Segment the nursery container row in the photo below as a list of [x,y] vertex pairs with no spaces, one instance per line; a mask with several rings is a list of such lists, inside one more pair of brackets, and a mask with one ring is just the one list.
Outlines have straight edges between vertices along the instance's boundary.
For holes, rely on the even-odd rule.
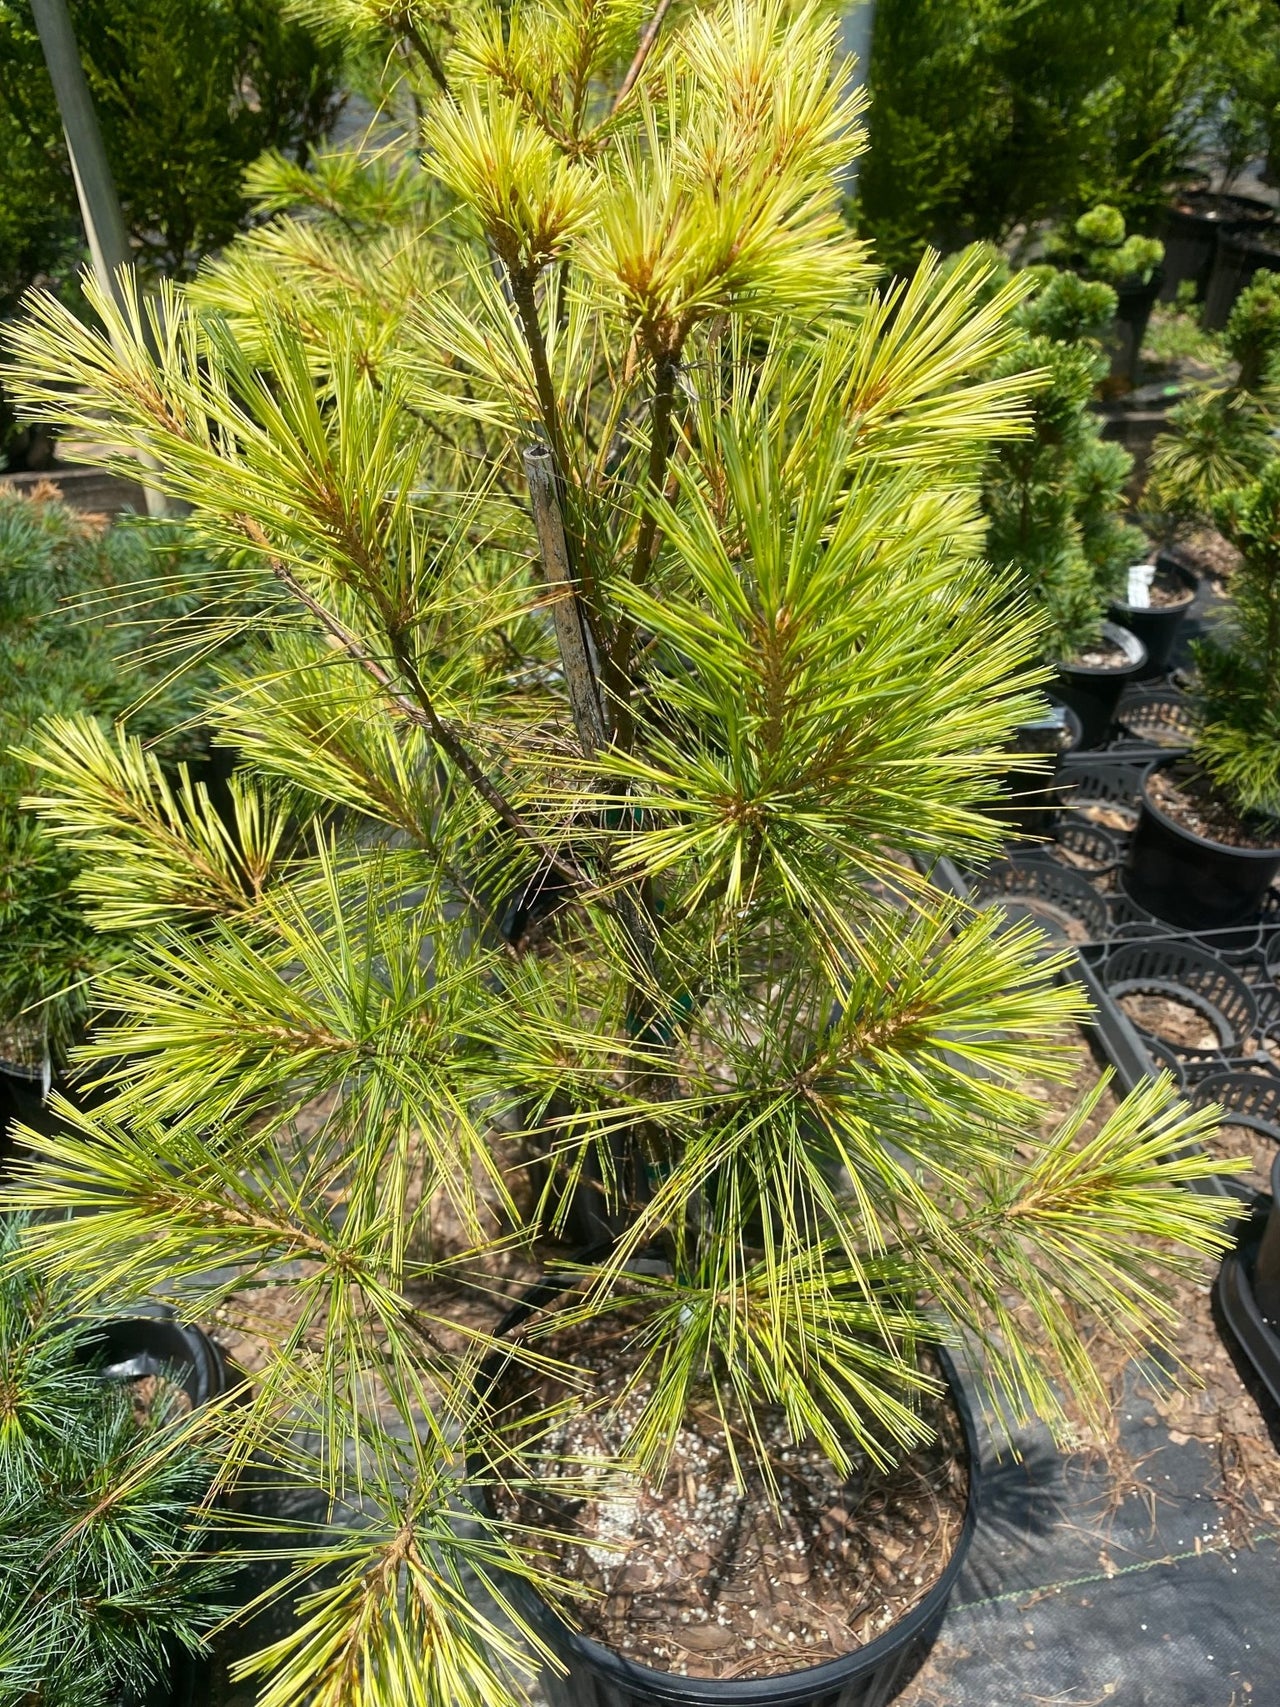
[[1280,231],[1273,208],[1258,199],[1200,189],[1181,194],[1169,210],[1164,233],[1165,253],[1160,296],[1172,301],[1184,280],[1194,284],[1196,299],[1204,303],[1204,324],[1214,330],[1224,327],[1236,298],[1259,271],[1280,272]]
[[1186,711],[1176,690],[1168,685],[1131,698],[1120,708],[1110,751],[1066,758],[1039,804],[1041,841],[1014,842],[1002,859],[973,877],[971,894],[1030,917],[1078,949],[1082,975],[1099,1007],[1099,1041],[1118,1068],[1170,1071],[1193,1104],[1222,1106],[1225,1126],[1261,1137],[1271,1192],[1232,1179],[1225,1186],[1241,1198],[1245,1214],[1238,1243],[1219,1271],[1218,1292],[1227,1321],[1273,1394],[1280,1400],[1280,1215],[1271,1208],[1280,1191],[1280,890],[1275,883],[1280,851],[1220,848],[1171,822],[1151,801],[1151,779],[1179,762],[1179,755],[1146,746],[1153,733],[1172,745]]

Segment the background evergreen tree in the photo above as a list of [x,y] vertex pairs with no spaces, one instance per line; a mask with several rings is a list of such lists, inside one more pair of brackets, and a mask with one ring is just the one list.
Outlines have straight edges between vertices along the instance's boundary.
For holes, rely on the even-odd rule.
[[[242,174],[263,151],[274,147],[300,163],[331,128],[337,110],[340,55],[290,18],[276,0],[71,0],[72,20],[137,260],[144,271],[185,277],[205,253],[226,243],[249,216]],[[21,293],[35,283],[52,286],[69,302],[80,304],[77,276],[87,256],[72,176],[52,88],[27,0],[0,0],[0,139],[5,167],[0,174],[0,318],[14,314]],[[46,466],[50,446],[15,421],[11,406],[0,392],[0,456],[13,468]]]
[[[46,716],[80,716],[106,732],[127,717],[133,737],[150,748],[147,799],[163,762],[171,779],[178,764],[204,755],[207,743],[189,722],[208,672],[175,670],[181,655],[168,654],[166,626],[201,602],[200,580],[207,609],[212,590],[210,565],[193,563],[179,531],[122,519],[112,526],[74,513],[49,490],[28,496],[0,488],[0,1054],[13,1058],[32,1048],[60,1064],[87,1022],[92,974],[119,953],[120,942],[94,932],[76,889],[81,863],[71,848],[58,844],[21,804],[37,774],[20,749]],[[116,811],[127,814],[127,799],[119,797]],[[179,593],[165,581],[180,575]]]
[[1280,7],[1275,0],[1238,0],[1219,17],[1211,66],[1212,96],[1216,109],[1215,151],[1219,167],[1228,183],[1249,163],[1261,157],[1264,180],[1273,185],[1280,183]]
[[1170,184],[1187,175],[1215,128],[1219,46],[1238,9],[1237,0],[1062,0],[1052,5],[1026,5],[1020,0],[878,0],[869,73],[869,151],[859,170],[857,222],[887,269],[913,266],[928,243],[947,251],[978,238],[1003,243],[1015,230],[1048,218],[1072,218],[1101,200],[1115,205],[1141,229],[1159,216]]

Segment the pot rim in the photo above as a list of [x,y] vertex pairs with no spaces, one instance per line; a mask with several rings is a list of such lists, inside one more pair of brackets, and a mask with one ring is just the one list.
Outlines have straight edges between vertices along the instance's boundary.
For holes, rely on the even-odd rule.
[[[981,1452],[973,1408],[962,1376],[947,1346],[940,1342],[933,1347],[960,1423],[967,1458],[968,1492],[965,1514],[951,1556],[937,1581],[913,1609],[862,1648],[820,1664],[769,1677],[724,1679],[688,1677],[633,1661],[576,1630],[524,1578],[509,1576],[504,1591],[552,1649],[567,1647],[616,1684],[671,1707],[801,1707],[814,1697],[871,1673],[905,1647],[934,1628],[943,1615],[973,1539],[980,1502]],[[572,1283],[572,1277],[544,1276],[512,1308],[495,1331],[502,1336]],[[493,1353],[482,1364],[476,1383],[496,1380],[502,1353]],[[480,1511],[492,1518],[493,1513],[486,1485],[472,1483],[471,1496]],[[468,1479],[484,1472],[484,1460],[478,1452],[467,1455]]]
[[1059,675],[1094,679],[1113,677],[1128,677],[1145,666],[1148,657],[1147,648],[1135,633],[1107,618],[1101,625],[1102,637],[1121,647],[1128,659],[1124,664],[1102,665],[1086,665],[1060,659],[1052,661]]
[[[1187,764],[1188,753],[1173,753],[1148,765],[1142,781],[1141,808],[1149,813],[1162,826],[1178,834],[1195,846],[1251,860],[1280,860],[1280,840],[1268,847],[1242,847],[1215,841],[1196,832],[1173,818],[1151,799],[1148,786],[1151,777],[1158,771],[1179,763]],[[1280,828],[1276,834],[1280,838]]]
[[[1275,209],[1258,198],[1220,190],[1215,191],[1207,183],[1182,190],[1170,204],[1169,212],[1218,225],[1226,224],[1234,220],[1267,223],[1274,219]],[[1202,208],[1194,205],[1197,200],[1219,203],[1217,207]]]
[[[1273,1073],[1233,1068],[1215,1072],[1198,1081],[1193,1088],[1191,1098],[1194,1107],[1216,1102],[1223,1108],[1224,1124],[1239,1125],[1276,1140],[1278,1129],[1276,1123],[1265,1118],[1234,1106],[1220,1093],[1229,1086],[1244,1080],[1257,1080],[1270,1087],[1276,1083]],[[1275,1159],[1280,1161],[1280,1149]]]
[[45,1068],[43,1064],[33,1064],[18,1062],[0,1055],[0,1075],[32,1083],[41,1083],[45,1075]]
[[86,1353],[100,1355],[104,1347],[109,1349],[112,1338],[124,1341],[116,1346],[122,1364],[133,1358],[148,1357],[159,1363],[170,1363],[181,1375],[180,1383],[195,1407],[217,1398],[237,1383],[235,1374],[219,1346],[197,1322],[183,1322],[171,1305],[144,1301],[114,1309],[110,1314],[83,1319]]
[[1017,725],[1014,733],[1060,730],[1069,736],[1068,745],[1055,749],[1008,749],[1013,758],[1064,756],[1078,748],[1083,736],[1083,726],[1076,711],[1064,701],[1054,697],[1051,685],[1043,690],[1051,708],[1051,715],[1039,721],[1030,721]]

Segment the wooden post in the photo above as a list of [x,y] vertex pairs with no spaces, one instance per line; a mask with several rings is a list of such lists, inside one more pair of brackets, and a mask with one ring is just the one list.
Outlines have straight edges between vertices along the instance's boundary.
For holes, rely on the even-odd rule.
[[[30,0],[65,135],[95,278],[101,290],[123,310],[125,299],[122,282],[123,270],[132,267],[132,250],[65,0]],[[148,511],[152,516],[170,513],[164,494],[143,481]]]

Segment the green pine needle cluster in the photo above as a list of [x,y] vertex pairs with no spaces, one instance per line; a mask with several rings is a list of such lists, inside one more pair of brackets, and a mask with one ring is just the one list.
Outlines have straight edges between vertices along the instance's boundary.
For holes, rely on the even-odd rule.
[[183,1441],[181,1413],[165,1394],[142,1410],[127,1389],[93,1373],[91,1322],[72,1320],[70,1291],[40,1278],[21,1256],[25,1219],[10,1216],[0,1223],[0,1610],[0,1702],[6,1707],[114,1707],[122,1700],[141,1700],[166,1677],[175,1652],[202,1650],[205,1633],[223,1616],[229,1566],[204,1556],[208,1529],[195,1513],[213,1475],[206,1453]]
[[[990,817],[1012,730],[1039,709],[1041,619],[983,556],[982,466],[991,447],[1028,443],[1036,406],[1014,314],[1028,289],[974,254],[883,290],[840,215],[839,168],[859,143],[833,6],[813,0],[717,0],[675,7],[650,31],[631,0],[395,7],[333,0],[332,26],[384,41],[425,115],[395,164],[321,162],[313,189],[184,288],[120,309],[97,297],[103,331],[37,293],[12,340],[8,379],[29,406],[58,410],[124,468],[139,451],[229,565],[204,640],[232,639],[210,715],[241,754],[235,831],[222,839],[124,743],[68,719],[39,737],[42,821],[81,858],[96,920],[137,930],[129,958],[97,983],[104,1019],[85,1055],[118,1063],[106,1102],[65,1118],[7,1194],[10,1204],[57,1212],[29,1238],[32,1259],[85,1300],[168,1285],[196,1311],[287,1274],[289,1314],[228,1433],[224,1477],[267,1450],[335,1504],[332,1537],[299,1551],[282,1591],[299,1595],[299,1627],[246,1665],[270,1707],[505,1703],[541,1649],[487,1614],[476,1580],[510,1611],[510,1572],[554,1593],[535,1537],[458,1519],[466,1451],[518,1478],[532,1472],[474,1380],[494,1334],[449,1306],[451,1286],[565,1231],[583,1201],[617,1230],[611,1252],[579,1272],[578,1312],[641,1308],[649,1358],[630,1460],[661,1467],[692,1398],[750,1433],[772,1403],[833,1456],[893,1458],[919,1437],[920,1343],[968,1330],[1010,1404],[1060,1418],[1059,1379],[1101,1404],[1086,1337],[1098,1316],[1135,1348],[1169,1337],[1168,1282],[1223,1242],[1222,1209],[1184,1186],[1215,1167],[1188,1147],[1212,1122],[1153,1083],[1098,1123],[1092,1096],[1046,1133],[1036,1081],[1066,1078],[1083,1002],[1036,930],[960,904],[927,875],[938,855],[981,861],[1001,845]],[[514,1377],[552,1361],[536,1335],[508,1347]],[[628,1262],[654,1248],[668,1261],[647,1281]],[[276,166],[263,196],[292,194]]]

